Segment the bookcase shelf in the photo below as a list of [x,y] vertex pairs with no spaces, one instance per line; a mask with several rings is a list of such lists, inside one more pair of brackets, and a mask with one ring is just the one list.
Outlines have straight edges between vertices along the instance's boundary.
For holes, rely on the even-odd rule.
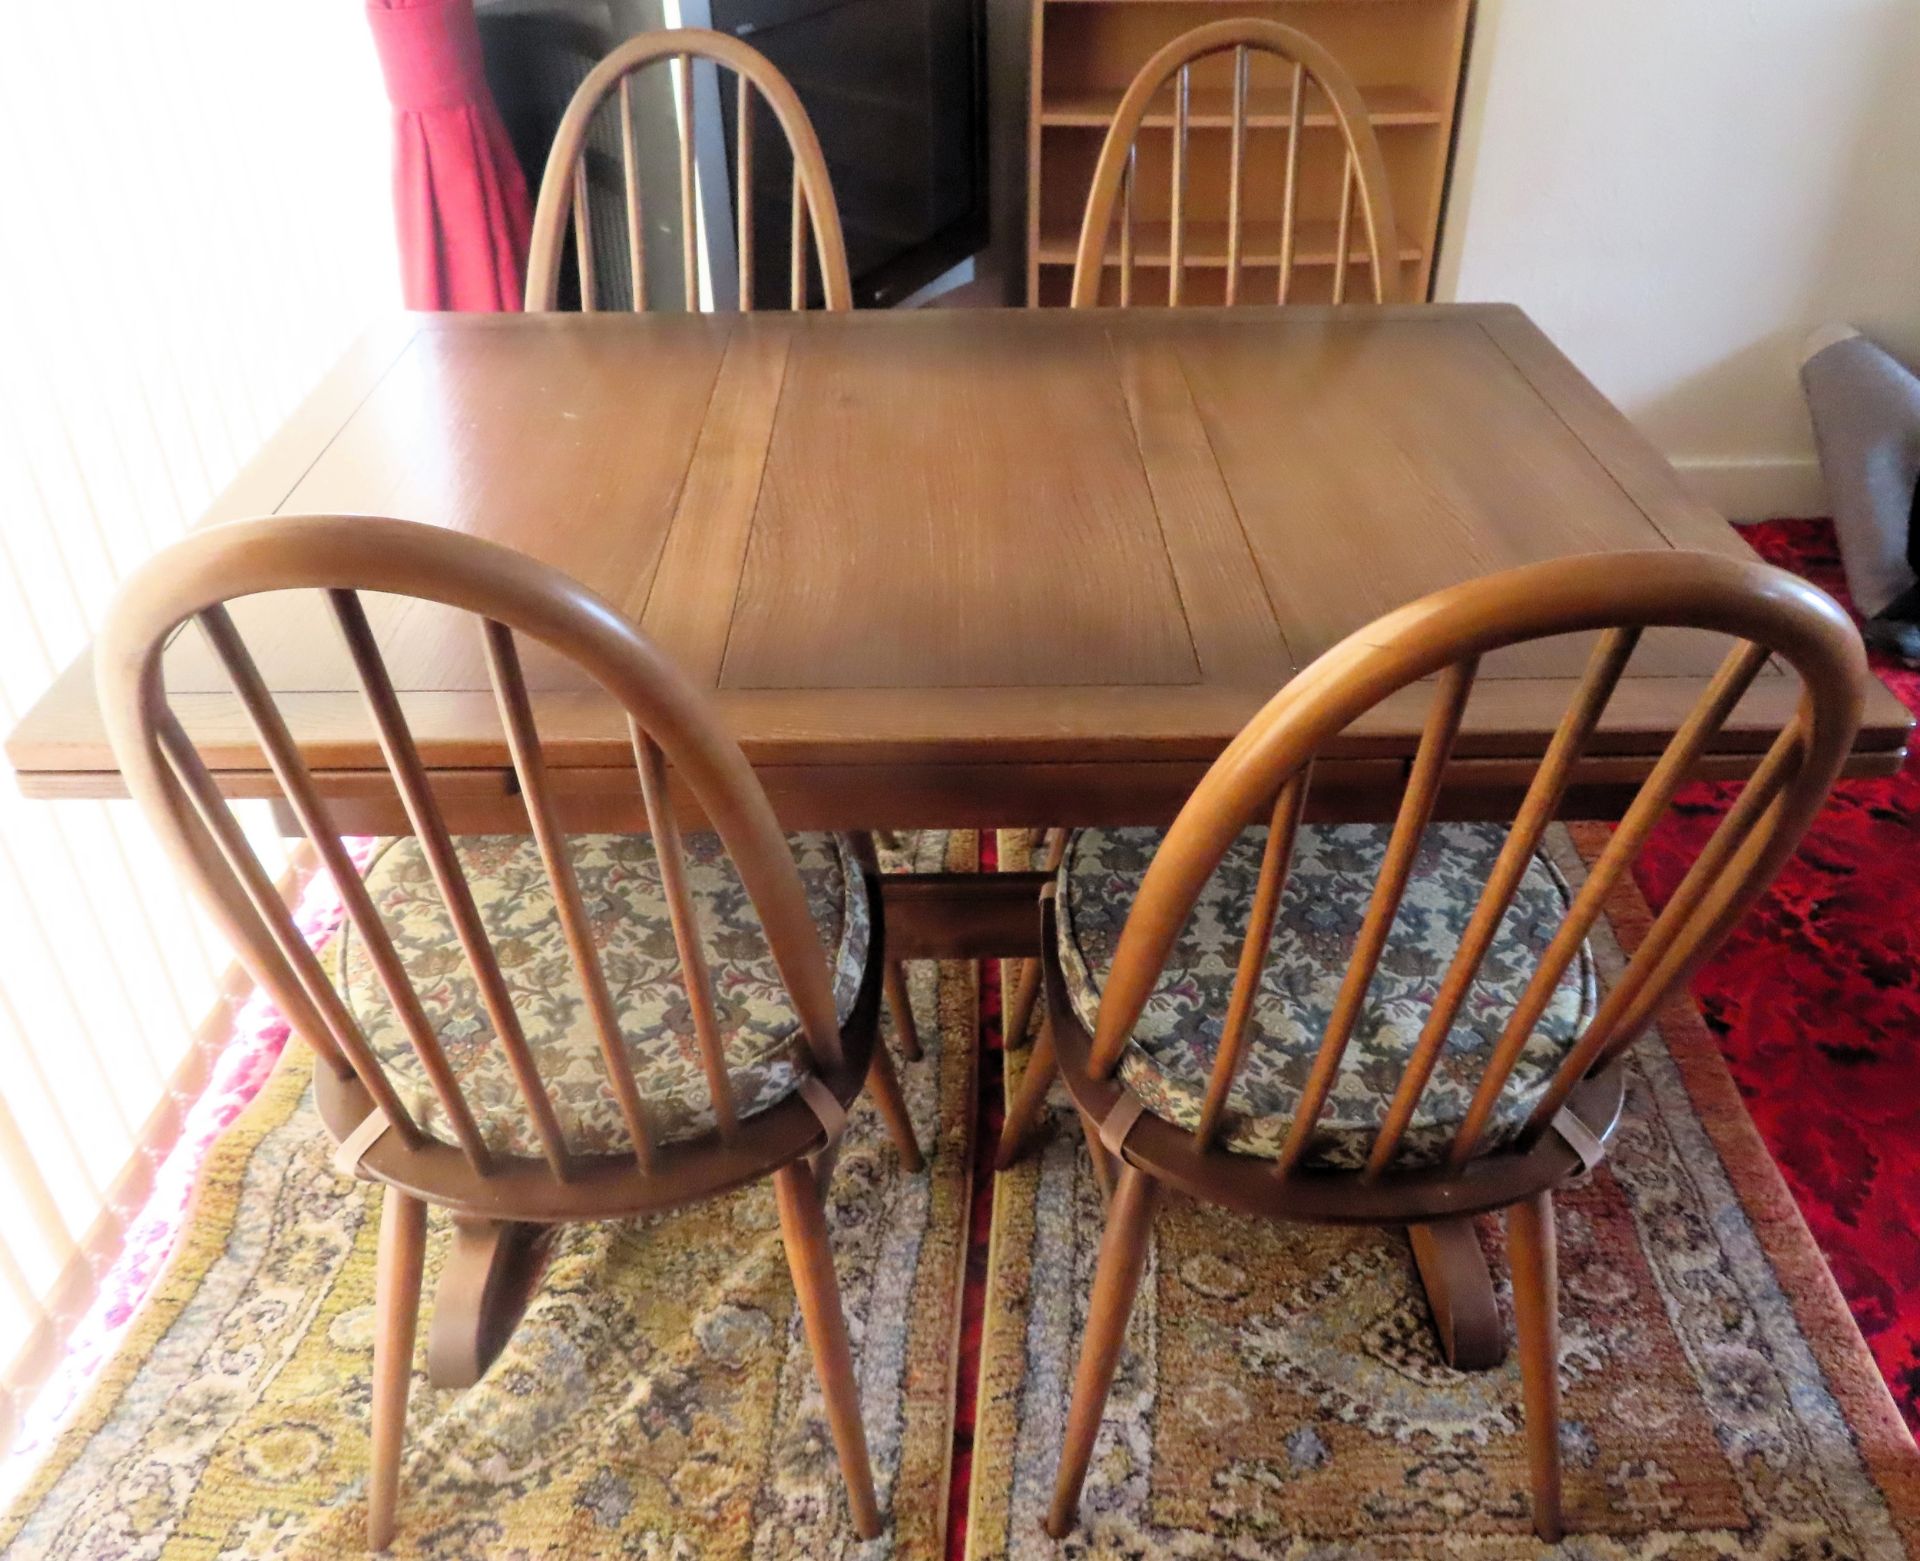
[[[1227,262],[1227,225],[1224,221],[1190,220],[1186,226],[1185,266],[1199,268],[1224,268]],[[1334,222],[1308,219],[1296,224],[1294,264],[1303,267],[1331,267],[1337,255],[1337,227]],[[1280,259],[1280,223],[1249,220],[1242,227],[1242,260],[1247,267],[1277,266]],[[1169,264],[1171,224],[1164,221],[1141,221],[1134,224],[1134,261],[1137,266],[1163,267]],[[1073,267],[1079,238],[1079,225],[1057,224],[1042,228],[1039,256],[1040,264]],[[1370,253],[1357,221],[1350,237],[1349,258],[1351,263],[1365,263]],[[1425,253],[1416,239],[1402,231],[1398,254],[1403,263],[1420,261]],[[1117,266],[1120,258],[1117,218],[1106,248],[1106,263]]]
[[[1434,126],[1443,123],[1442,107],[1412,86],[1392,84],[1360,88],[1371,122],[1377,130],[1401,126]],[[1043,100],[1040,113],[1043,126],[1093,128],[1105,132],[1123,95],[1121,90],[1062,91]],[[1281,88],[1263,88],[1248,92],[1248,124],[1251,129],[1285,128],[1291,123],[1290,92]],[[1189,124],[1192,129],[1226,129],[1231,127],[1231,93],[1223,90],[1195,90],[1190,97]],[[1304,117],[1305,128],[1333,128],[1335,118],[1322,102],[1310,102]],[[1150,128],[1171,128],[1175,116],[1170,101],[1150,108],[1143,124]],[[1052,0],[1056,3],[1072,3],[1076,0]]]
[[[1299,28],[1325,45],[1355,78],[1386,158],[1398,224],[1403,297],[1430,295],[1465,51],[1470,0],[1032,0],[1026,261],[1028,302],[1045,305],[1065,301],[1088,187],[1102,138],[1134,73],[1159,46],[1204,21],[1230,16],[1261,16]],[[1227,56],[1195,64],[1189,106],[1188,265],[1201,273],[1223,269],[1231,97]],[[1248,96],[1246,266],[1277,274],[1279,225],[1261,201],[1276,190],[1291,123],[1291,95],[1283,63],[1255,53]],[[1294,248],[1297,269],[1330,273],[1335,259],[1340,147],[1330,107],[1310,90],[1303,111],[1301,218]],[[1149,110],[1140,135],[1134,258],[1142,269],[1166,271],[1169,246],[1167,174],[1174,112],[1171,86]],[[1117,227],[1108,244],[1109,270],[1115,269],[1119,251]],[[1364,242],[1356,226],[1352,258],[1365,260]]]

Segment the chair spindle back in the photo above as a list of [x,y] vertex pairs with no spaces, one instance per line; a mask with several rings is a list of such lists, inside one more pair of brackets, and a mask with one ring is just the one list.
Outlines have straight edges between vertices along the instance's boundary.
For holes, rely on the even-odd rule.
[[1376,1132],[1362,1178],[1389,1171],[1484,958],[1645,629],[1670,626],[1711,629],[1734,642],[1697,703],[1673,733],[1551,937],[1487,1058],[1446,1159],[1456,1169],[1485,1150],[1489,1120],[1524,1048],[1612,892],[1712,740],[1774,655],[1790,666],[1802,685],[1799,704],[1552,1078],[1521,1131],[1520,1148],[1534,1143],[1581,1080],[1612,1063],[1645,1027],[1659,1004],[1708,956],[1795,848],[1843,765],[1858,727],[1867,673],[1860,637],[1839,607],[1809,583],[1759,563],[1693,553],[1643,553],[1557,560],[1452,587],[1391,614],[1327,652],[1276,696],[1227,748],[1186,804],[1150,865],[1123,932],[1101,1003],[1089,1067],[1095,1077],[1110,1077],[1203,887],[1242,828],[1270,808],[1269,832],[1196,1139],[1202,1150],[1214,1144],[1238,1069],[1317,751],[1386,696],[1429,677],[1435,680],[1427,717],[1374,889],[1275,1168],[1286,1177],[1306,1158],[1407,888],[1422,835],[1433,818],[1481,657],[1502,647],[1558,634],[1598,631],[1590,659],[1518,809]]
[[1384,160],[1359,90],[1334,57],[1309,35],[1277,22],[1237,17],[1201,25],[1166,44],[1141,67],[1116,110],[1095,168],[1078,247],[1071,299],[1073,307],[1095,307],[1100,301],[1115,207],[1119,206],[1119,303],[1131,307],[1139,248],[1135,233],[1139,132],[1168,79],[1174,79],[1167,253],[1169,306],[1183,303],[1190,250],[1187,213],[1191,167],[1192,68],[1201,58],[1232,51],[1224,303],[1243,302],[1243,272],[1246,266],[1247,147],[1250,115],[1250,55],[1270,54],[1290,66],[1277,245],[1277,279],[1274,303],[1289,303],[1300,258],[1301,149],[1313,86],[1325,100],[1344,147],[1338,210],[1332,237],[1332,303],[1346,302],[1356,198],[1365,230],[1373,300],[1391,303],[1399,294],[1399,242]]
[[823,155],[809,117],[790,85],[766,57],[733,36],[689,28],[641,34],[612,51],[582,82],[565,112],[551,149],[534,216],[525,303],[528,312],[556,309],[567,229],[572,227],[583,311],[599,308],[588,164],[593,126],[604,105],[617,108],[631,308],[644,313],[650,306],[645,266],[646,237],[633,87],[634,76],[651,65],[668,62],[673,73],[678,141],[678,180],[683,308],[690,313],[700,310],[694,72],[699,61],[735,74],[735,190],[740,308],[750,311],[754,293],[754,95],[764,100],[787,141],[792,161],[789,286],[792,310],[803,310],[808,298],[808,233],[817,254],[824,303],[828,311],[850,309],[852,301],[844,238]]
[[98,646],[97,677],[108,730],[127,783],[260,981],[324,1062],[343,1078],[351,1074],[409,1149],[435,1142],[407,1106],[246,839],[201,755],[168,704],[162,655],[177,628],[195,622],[227,674],[283,800],[341,894],[344,908],[472,1175],[485,1179],[505,1167],[483,1138],[421,998],[227,603],[269,591],[324,591],[369,711],[386,765],[443,903],[551,1177],[565,1183],[581,1168],[572,1155],[361,597],[367,591],[434,602],[474,616],[516,779],[611,1090],[641,1174],[655,1172],[661,1153],[626,1045],[560,819],[518,647],[527,636],[567,656],[626,709],[641,789],[721,1144],[737,1138],[740,1114],[723,1052],[712,981],[667,778],[670,762],[717,830],[761,920],[814,1071],[836,1071],[844,1061],[827,963],[794,861],[763,791],[737,746],[677,669],[616,610],[558,571],[504,548],[440,528],[393,520],[324,516],[246,521],[198,531],[149,563],[125,587]]

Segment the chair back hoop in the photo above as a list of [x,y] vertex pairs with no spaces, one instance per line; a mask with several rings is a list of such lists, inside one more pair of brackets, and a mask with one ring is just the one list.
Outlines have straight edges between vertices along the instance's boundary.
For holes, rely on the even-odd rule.
[[809,117],[788,81],[764,55],[735,37],[705,29],[683,28],[640,34],[617,47],[595,66],[576,91],[556,132],[543,176],[533,220],[525,300],[528,313],[556,309],[564,244],[570,221],[574,231],[584,311],[597,309],[586,160],[589,135],[596,115],[608,99],[618,98],[627,241],[633,309],[644,312],[648,306],[645,276],[645,236],[631,79],[641,69],[666,60],[674,65],[679,144],[679,196],[682,244],[683,308],[699,310],[693,67],[700,60],[736,74],[736,187],[739,288],[742,309],[751,309],[754,281],[752,232],[753,148],[751,104],[754,91],[768,104],[785,137],[793,162],[790,241],[791,307],[805,308],[807,269],[806,236],[810,228],[827,310],[851,310],[852,299],[844,236],[824,157]]
[[283,798],[340,890],[346,909],[472,1170],[486,1176],[493,1160],[394,947],[285,722],[225,608],[228,602],[263,593],[310,589],[327,593],[372,713],[388,767],[437,884],[553,1175],[567,1181],[572,1160],[358,594],[402,596],[468,612],[477,619],[513,765],[607,1074],[643,1172],[653,1168],[653,1141],[557,816],[515,637],[528,636],[570,659],[626,710],[689,999],[723,1142],[736,1121],[696,916],[685,888],[679,836],[665,782],[668,764],[715,828],[757,912],[816,1069],[830,1073],[844,1061],[827,960],[792,854],[763,789],[737,744],[683,673],[617,609],[560,571],[502,546],[430,525],[377,517],[324,515],[247,520],[198,530],[142,566],[124,585],[96,645],[95,676],[104,723],[127,785],[252,972],[322,1059],[342,1078],[352,1074],[410,1149],[429,1143],[298,929],[168,702],[162,657],[172,634],[192,619],[204,630],[240,697]]
[[1300,158],[1309,83],[1320,88],[1344,142],[1339,211],[1332,239],[1333,303],[1345,303],[1356,195],[1364,227],[1374,303],[1396,302],[1400,289],[1399,239],[1384,158],[1359,89],[1333,55],[1310,35],[1282,23],[1252,18],[1229,18],[1196,27],[1169,42],[1144,63],[1120,101],[1096,162],[1078,246],[1070,301],[1074,308],[1098,307],[1115,209],[1119,206],[1122,228],[1118,254],[1121,305],[1131,305],[1136,252],[1134,237],[1135,153],[1138,134],[1156,96],[1176,74],[1168,235],[1169,305],[1180,305],[1188,245],[1186,217],[1191,66],[1200,59],[1232,50],[1233,55],[1225,297],[1228,305],[1242,301],[1250,51],[1273,55],[1292,64],[1278,240],[1276,304],[1288,304],[1299,250]]
[[1110,1078],[1204,886],[1241,830],[1271,811],[1268,843],[1197,1137],[1209,1146],[1246,1048],[1246,1030],[1316,753],[1358,717],[1401,688],[1436,677],[1428,717],[1371,899],[1277,1166],[1286,1175],[1309,1150],[1435,807],[1480,657],[1506,646],[1555,635],[1599,631],[1594,652],[1509,831],[1374,1142],[1365,1175],[1387,1171],[1510,901],[1645,628],[1692,627],[1730,636],[1734,647],[1652,768],[1570,906],[1490,1055],[1448,1160],[1458,1167],[1482,1149],[1490,1115],[1532,1031],[1613,888],[1710,741],[1772,655],[1790,665],[1802,685],[1796,709],[1533,1108],[1519,1141],[1530,1147],[1580,1080],[1611,1063],[1723,937],[1793,851],[1847,758],[1860,721],[1868,673],[1859,634],[1841,608],[1809,582],[1751,559],[1666,551],[1574,557],[1526,566],[1448,588],[1389,614],[1333,647],[1292,680],[1237,735],[1196,787],[1152,859],[1123,930],[1102,996],[1088,1068],[1095,1078]]

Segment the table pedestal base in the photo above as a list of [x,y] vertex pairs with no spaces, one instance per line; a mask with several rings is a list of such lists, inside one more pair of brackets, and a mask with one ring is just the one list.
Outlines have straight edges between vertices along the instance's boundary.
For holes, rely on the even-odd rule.
[[455,1216],[455,1231],[435,1294],[428,1336],[428,1375],[436,1388],[466,1388],[478,1382],[508,1341],[527,1306],[544,1263],[547,1244],[556,1226]]
[[1506,1340],[1496,1302],[1491,1275],[1470,1217],[1433,1224],[1409,1226],[1409,1234],[1443,1358],[1456,1370],[1483,1371],[1500,1366],[1506,1355]]
[[[889,958],[1022,958],[1039,953],[1037,897],[1052,875],[1040,873],[888,875],[883,880]],[[1506,1344],[1490,1273],[1470,1218],[1409,1227],[1413,1249],[1443,1357],[1455,1369],[1480,1372],[1498,1367],[1506,1357]],[[1009,1111],[1030,1129],[1043,1110],[1044,1092],[1033,1089]],[[1044,1030],[1029,1065],[1030,1073],[1047,1058]],[[1019,1152],[1001,1157],[1002,1167]]]

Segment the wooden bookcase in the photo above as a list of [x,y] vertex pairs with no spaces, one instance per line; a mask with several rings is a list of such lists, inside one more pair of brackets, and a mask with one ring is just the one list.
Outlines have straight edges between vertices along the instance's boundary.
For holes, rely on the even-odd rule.
[[[1040,306],[1066,303],[1083,210],[1099,148],[1121,95],[1141,65],[1161,45],[1202,22],[1233,16],[1266,17],[1302,29],[1330,49],[1359,84],[1381,144],[1392,184],[1402,263],[1401,298],[1429,296],[1472,0],[1032,0],[1025,298]],[[1218,301],[1224,282],[1231,54],[1198,62],[1192,75],[1186,298]],[[1277,285],[1277,221],[1288,117],[1289,65],[1271,56],[1251,54],[1243,298],[1271,301]],[[1323,100],[1309,89],[1301,157],[1300,214],[1292,299],[1313,302],[1330,296],[1341,166],[1339,138]],[[1135,298],[1148,303],[1165,299],[1173,108],[1171,85],[1144,125],[1138,145]],[[1357,269],[1348,279],[1351,299],[1364,276]],[[1356,222],[1353,257],[1364,254]],[[1117,289],[1117,271],[1110,265],[1106,287]]]

